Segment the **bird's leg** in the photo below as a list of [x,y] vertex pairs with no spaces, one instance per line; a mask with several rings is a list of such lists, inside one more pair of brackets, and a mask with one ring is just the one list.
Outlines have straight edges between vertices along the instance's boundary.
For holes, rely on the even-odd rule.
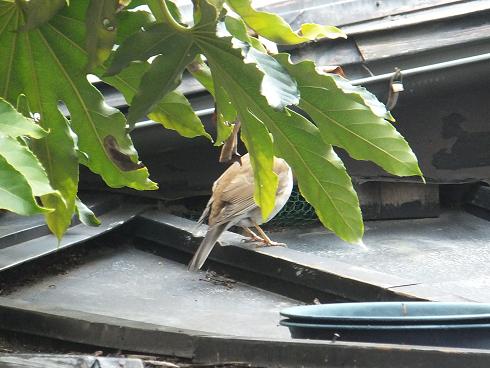
[[260,237],[251,230],[248,228],[244,226],[242,226],[242,227],[245,232],[249,237],[250,238],[246,239],[252,242],[258,241],[263,242],[264,242],[264,239]]
[[281,246],[286,247],[288,246],[284,243],[276,242],[271,240],[259,226],[255,223],[254,222],[254,227],[255,227],[262,238],[263,247],[264,246]]

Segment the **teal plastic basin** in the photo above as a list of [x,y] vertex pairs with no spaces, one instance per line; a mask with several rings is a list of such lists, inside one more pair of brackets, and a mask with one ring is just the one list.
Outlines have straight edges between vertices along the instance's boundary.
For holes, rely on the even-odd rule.
[[288,327],[293,338],[400,344],[490,349],[490,304],[468,303],[408,302],[375,302],[373,303],[345,303],[292,307],[281,311],[281,315],[288,318],[281,321],[281,325]]
[[481,323],[490,323],[490,303],[456,303],[434,302],[367,302],[363,303],[342,303],[289,307],[280,312],[282,316],[298,322],[328,322],[390,324],[400,323],[433,324],[456,322]]

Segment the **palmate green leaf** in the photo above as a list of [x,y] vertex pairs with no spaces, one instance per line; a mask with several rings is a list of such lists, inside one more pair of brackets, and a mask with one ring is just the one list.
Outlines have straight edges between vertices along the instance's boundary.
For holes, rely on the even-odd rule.
[[[22,215],[28,215],[38,213],[50,213],[48,209],[39,207],[33,196],[41,196],[49,194],[59,194],[51,187],[46,173],[40,162],[24,143],[22,138],[26,136],[33,138],[40,138],[46,135],[46,131],[39,126],[30,119],[17,112],[9,103],[0,98],[0,148],[1,170],[5,170],[5,174],[2,178],[0,184],[0,208],[4,208]],[[12,180],[19,181],[15,185]]]
[[192,138],[202,136],[212,141],[211,137],[204,128],[204,126],[199,118],[195,113],[187,98],[177,91],[174,91],[167,94],[155,107],[147,116],[154,121],[161,123],[165,128],[177,131],[181,135],[185,137]]
[[76,199],[76,209],[80,222],[88,226],[98,226],[102,223],[100,221],[95,215],[90,208],[85,205],[77,196]]
[[241,16],[247,25],[263,37],[279,44],[297,44],[322,38],[346,38],[346,34],[336,27],[328,26],[323,26],[315,24],[306,24],[302,26],[299,32],[294,32],[286,21],[276,14],[255,10],[251,5],[251,0],[225,0],[230,7],[234,11]]
[[[193,110],[188,100],[180,92],[174,91],[169,93],[155,105],[153,109],[147,116],[154,121],[161,123],[165,128],[177,131],[181,135],[185,137],[191,138],[199,136],[203,136],[211,140],[210,135],[206,132],[202,123]],[[131,102],[138,89],[142,77],[150,65],[146,63],[136,63],[125,69],[120,73],[112,77],[100,76],[103,80],[117,88],[124,96],[127,102]]]
[[213,97],[215,101],[215,118],[217,134],[214,144],[216,146],[221,146],[230,136],[233,130],[233,127],[237,118],[237,114],[226,92],[223,87],[218,85],[218,94],[216,94],[214,83],[213,76],[209,67],[202,59],[201,55],[198,56],[187,68],[190,73],[200,82]]
[[117,4],[115,0],[89,0],[89,4],[87,10],[85,24],[86,22],[86,48],[88,56],[87,70],[91,70],[95,67],[103,63],[109,56],[113,47],[116,37],[116,8]]
[[330,229],[338,236],[345,241],[356,244],[362,244],[362,239],[364,228],[358,198],[351,181],[342,162],[330,145],[323,142],[317,127],[303,117],[290,110],[290,117],[286,119],[269,120],[268,127],[274,137],[274,146],[276,150],[276,155],[284,158],[290,165],[297,178],[300,191],[302,195],[315,209],[317,215],[323,225]]
[[237,118],[237,112],[226,90],[226,86],[223,85],[219,75],[213,72],[213,83],[215,90],[216,119],[217,127],[217,134],[215,146],[220,146],[226,141],[233,131],[233,125]]
[[91,170],[100,174],[109,186],[116,187],[128,186],[137,189],[155,189],[156,185],[148,179],[148,172],[138,161],[136,152],[129,137],[125,131],[126,122],[123,115],[118,110],[111,108],[104,103],[102,95],[92,86],[87,81],[83,73],[86,54],[83,49],[84,33],[84,28],[80,21],[84,14],[86,3],[74,3],[37,32],[29,33],[28,36],[33,46],[38,47],[39,58],[35,65],[50,70],[47,75],[39,74],[39,80],[44,82],[45,89],[39,93],[47,104],[61,100],[66,104],[71,116],[70,125],[78,137],[79,148],[89,156],[88,165]]
[[[231,41],[235,47],[242,49],[242,54],[245,55],[245,62],[253,62],[264,74],[261,86],[261,91],[268,101],[271,106],[276,109],[282,109],[289,105],[296,105],[299,101],[299,93],[296,81],[290,77],[288,73],[281,64],[276,61],[265,49],[259,41],[253,38],[248,36],[244,22],[231,17],[226,17],[224,23],[227,27],[223,27],[223,23],[218,23],[218,35],[221,37],[232,36],[236,37]],[[255,47],[253,41],[254,40],[258,43]]]
[[[363,232],[362,218],[357,197],[345,168],[330,146],[323,141],[317,128],[303,117],[289,110],[279,111],[272,109],[262,95],[257,92],[261,84],[261,74],[253,64],[240,64],[241,56],[238,50],[232,49],[227,39],[216,39],[211,41],[213,46],[204,44],[212,70],[226,79],[223,83],[229,87],[231,98],[237,108],[242,125],[242,138],[248,146],[250,136],[254,139],[252,148],[261,154],[267,143],[265,140],[256,142],[257,137],[265,137],[267,132],[272,133],[276,154],[289,162],[297,177],[301,192],[316,210],[319,217],[323,224],[335,232],[340,238],[353,243],[359,243]],[[267,162],[269,152],[259,159]],[[264,192],[263,197],[270,196],[271,192]],[[222,61],[214,66],[214,59]],[[241,72],[237,74],[235,68],[240,68]],[[267,172],[267,166],[260,169]],[[259,187],[256,191],[264,190]],[[253,158],[254,151],[250,151]]]
[[272,138],[263,122],[258,119],[252,114],[239,109],[241,128],[241,138],[250,154],[251,162],[254,172],[255,183],[254,196],[254,201],[260,206],[263,219],[267,219],[274,208],[275,204],[275,198],[278,186],[278,176],[272,171],[273,165],[274,149],[272,143]]
[[[185,137],[191,138],[199,136],[203,136],[211,140],[202,123],[193,110],[187,99],[180,93],[176,91],[172,91],[159,101],[148,114],[149,118],[162,124],[165,128],[175,130],[181,135]],[[103,71],[97,73],[101,79],[117,88],[124,96],[129,105],[138,90],[142,77],[148,70],[150,66],[147,62],[141,62],[139,63],[134,63],[116,75],[111,77],[103,75]],[[147,12],[141,11],[123,11],[117,14],[118,28],[118,38],[119,42],[134,34],[139,32],[142,28],[149,27],[153,21],[152,15]],[[168,6],[171,2],[167,1]],[[135,126],[132,123],[130,127]]]
[[275,111],[260,92],[263,74],[255,64],[244,64],[242,52],[232,47],[230,38],[221,38],[208,34],[195,34],[196,42],[207,59],[214,76],[219,79],[219,83],[228,91],[230,98],[237,110],[242,126],[242,136],[252,156],[256,181],[256,201],[261,206],[263,217],[266,212],[262,206],[272,206],[268,201],[273,198],[276,188],[272,178],[269,164],[272,152],[268,151],[267,145],[272,133],[276,154],[286,159],[292,166],[304,195],[315,208],[322,222],[344,240],[355,243],[360,241],[363,231],[362,219],[356,194],[344,167],[329,145],[324,143],[317,128],[303,117],[289,110]]
[[[48,226],[59,238],[69,225],[75,209],[75,199],[78,182],[78,159],[72,130],[77,134],[79,149],[87,154],[88,158],[85,163],[91,170],[101,175],[108,185],[115,187],[128,186],[138,189],[155,189],[156,185],[149,180],[147,170],[138,162],[135,150],[125,130],[126,122],[124,116],[118,111],[106,105],[101,95],[87,80],[84,73],[87,58],[85,48],[84,15],[86,11],[87,2],[73,2],[70,7],[64,9],[44,25],[29,32],[12,32],[23,25],[23,14],[14,3],[0,1],[0,59],[5,62],[0,63],[0,95],[12,103],[21,92],[26,95],[32,110],[40,115],[40,125],[50,132],[46,137],[32,142],[32,148],[46,170],[52,187],[60,192],[64,200],[49,194],[41,197],[44,206],[55,209],[54,213],[47,215]],[[64,102],[70,113],[71,119],[69,123],[58,110],[59,101]]]
[[70,2],[67,0],[17,0],[19,4],[24,12],[26,19],[25,23],[20,27],[19,26],[19,31],[27,31],[35,28],[47,22],[62,8]]
[[[59,112],[55,106],[49,105],[44,105],[37,110],[41,112],[41,124],[51,132],[43,139],[31,141],[31,147],[45,169],[52,187],[58,191],[61,195],[48,194],[41,197],[43,205],[49,208],[53,208],[54,212],[49,213],[45,215],[47,225],[56,236],[60,240],[68,227],[70,226],[75,209],[75,197],[78,189],[79,171],[78,153],[76,147],[76,138],[70,128],[67,119]],[[34,109],[38,106],[32,102],[37,102],[33,98],[31,105]]]
[[215,92],[214,85],[210,69],[209,68],[202,59],[201,55],[198,55],[195,60],[188,65],[187,69],[194,77],[214,98],[215,96]]
[[146,0],[123,0],[126,4],[126,8],[130,9],[144,5],[146,5]]
[[237,113],[231,102],[225,89],[220,84],[216,90],[214,80],[209,67],[202,59],[202,55],[198,55],[194,61],[187,66],[187,70],[200,82],[213,97],[215,101],[215,110],[217,135],[214,145],[217,146],[221,146],[230,136],[233,130],[233,126],[237,118]]
[[392,118],[385,107],[371,94],[361,87],[353,86],[341,77],[333,74],[320,74],[316,72],[314,62],[306,61],[295,64],[290,64],[288,55],[283,54],[275,56],[281,63],[298,82],[301,93],[300,107],[309,114],[318,126],[324,141],[335,146],[345,149],[352,157],[356,159],[373,161],[389,173],[400,176],[422,175],[416,157],[406,141],[386,119]]
[[149,26],[145,29],[134,33],[121,44],[116,51],[110,65],[105,72],[107,76],[115,75],[128,66],[132,62],[138,61],[143,62],[154,56],[162,54],[165,55],[171,54],[173,50],[166,47],[174,41],[176,45],[181,42],[188,44],[192,41],[192,37],[183,32],[179,32],[166,23],[156,23]]
[[31,111],[28,100],[24,94],[20,94],[17,99],[16,106],[16,110],[25,117],[32,118],[32,120],[34,120],[34,116]]
[[[143,5],[148,6],[151,11],[155,16],[158,22],[166,22],[165,18],[162,15],[162,2],[164,1],[171,15],[177,22],[181,23],[181,14],[179,9],[177,5],[173,1],[169,0],[146,0],[144,1],[138,1],[138,5]],[[131,4],[133,5],[134,0]]]
[[[197,52],[191,32],[176,30],[173,26],[166,23],[157,23],[132,34],[116,51],[110,66],[105,74],[109,76],[120,72],[133,62],[138,61],[143,64],[151,57],[157,56],[150,65],[146,64],[144,73],[136,93],[132,99],[127,121],[132,124],[147,114],[152,119],[166,120],[167,125],[173,124],[173,128],[187,136],[193,136],[202,135],[210,138],[197,118],[187,121],[181,118],[180,124],[174,120],[170,122],[166,119],[167,113],[159,107],[162,101],[167,102],[167,109],[172,106],[172,115],[175,116],[178,112],[176,103],[181,104],[186,101],[184,97],[174,92],[166,97],[165,96],[176,88],[180,83],[183,72],[187,65],[196,60]],[[209,31],[199,23],[193,28]],[[155,2],[152,6],[159,6]],[[204,16],[203,21],[207,21]]]
[[212,5],[217,9],[218,13],[221,11],[225,2],[225,0],[208,0],[208,3]]
[[43,128],[38,125],[31,119],[26,117],[20,113],[9,103],[7,101],[0,97],[0,134],[2,135],[14,137],[27,136],[34,138],[43,138],[48,133]]
[[226,28],[230,35],[243,42],[248,43],[253,47],[260,51],[266,53],[267,51],[260,41],[255,38],[250,36],[247,31],[247,28],[243,20],[227,15],[224,20]]
[[[215,101],[215,113],[216,129],[217,133],[215,142],[214,143],[215,146],[221,146],[231,134],[233,130],[233,123],[236,119],[237,114],[236,111],[229,100],[226,93],[222,88],[218,86],[218,96],[216,93],[212,74],[210,68],[202,59],[202,55],[198,55],[195,60],[188,65],[187,69],[206,90],[211,94]],[[225,116],[228,116],[230,120],[226,120]],[[228,111],[223,111],[223,108],[228,109]]]
[[[175,130],[181,135],[185,137],[191,138],[199,136],[203,136],[211,140],[210,135],[206,132],[202,123],[193,110],[187,99],[180,93],[176,91],[172,91],[159,101],[148,114],[149,118],[162,124],[165,128]],[[146,62],[134,63],[120,72],[119,74],[110,77],[104,75],[104,70],[97,73],[100,78],[117,88],[124,96],[129,105],[130,104],[140,85],[142,76],[146,73],[150,65]],[[143,11],[123,11],[117,14],[118,26],[118,39],[121,37],[120,41],[140,31],[142,27],[149,27],[152,22],[152,15]]]
[[8,137],[0,135],[0,155],[22,175],[23,175],[30,187],[34,196],[41,196],[56,192],[50,185],[46,172],[39,161],[29,148],[22,144],[16,139],[12,137]]
[[[260,93],[262,75],[254,64],[244,64],[240,51],[232,48],[230,38],[220,38],[204,29],[193,29],[192,34],[196,44],[207,58],[213,77],[218,111],[223,111],[219,104],[220,100],[226,103],[227,99],[220,99],[218,94],[223,93],[232,103],[238,113],[238,117],[241,122],[241,136],[250,155],[255,177],[255,184],[254,199],[261,209],[262,215],[265,219],[273,211],[278,180],[277,176],[273,171],[273,158],[272,139],[264,124],[250,113],[259,100],[263,100],[268,107],[266,100]],[[216,9],[203,0],[201,4],[202,18],[212,23],[216,18]],[[254,80],[247,79],[251,74]],[[253,83],[258,80],[258,85]]]
[[314,40],[324,38],[334,39],[339,38],[347,38],[346,34],[342,30],[338,28],[333,26],[321,25],[310,23],[306,23],[301,25],[300,30],[301,36],[309,40]]
[[[214,146],[219,146],[223,145],[225,141],[229,138],[233,131],[235,123],[224,120],[222,116],[217,113],[216,124],[216,128],[217,132],[215,141]],[[218,110],[218,108],[215,109]]]
[[180,83],[184,69],[196,57],[196,51],[193,47],[193,39],[186,33],[177,31],[167,24],[159,23],[150,27],[146,30],[135,33],[126,40],[116,51],[112,62],[107,72],[108,76],[119,72],[133,61],[145,61],[152,56],[159,55],[152,63],[142,78],[138,91],[132,100],[128,115],[128,121],[131,125],[146,115],[168,93],[176,88]]
[[[268,142],[264,139],[258,142],[256,137],[265,137],[269,130],[272,134],[277,155],[283,157],[292,167],[297,177],[301,192],[314,208],[323,224],[332,230],[342,239],[355,243],[360,241],[363,231],[362,218],[356,194],[344,167],[330,146],[323,142],[316,127],[301,116],[291,111],[284,112],[273,110],[261,95],[256,92],[261,83],[261,76],[252,64],[241,66],[241,73],[233,73],[234,69],[240,67],[240,53],[225,44],[225,40],[218,40],[216,49],[209,48],[207,55],[212,69],[229,79],[225,82],[233,92],[230,96],[236,105],[242,124],[242,136],[252,156],[259,153],[258,162],[268,162],[270,152],[262,153]],[[265,193],[256,201],[266,200],[275,193],[275,189],[270,189],[270,178],[264,175],[263,185],[269,185],[269,188],[256,187],[256,191]],[[210,56],[211,52],[216,52],[216,59],[223,61],[218,67],[214,66]],[[267,173],[268,167],[264,166],[259,169]],[[249,138],[254,139],[251,152]]]
[[245,44],[242,48],[246,56],[245,61],[253,61],[264,74],[260,88],[261,92],[266,98],[270,106],[279,110],[291,105],[296,105],[299,103],[300,95],[296,82],[281,65],[271,56]]
[[182,19],[182,16],[180,11],[178,7],[173,1],[169,0],[165,0],[165,2],[169,11],[171,15],[177,22],[181,23]]
[[21,174],[0,155],[0,208],[4,209],[23,215],[31,215],[49,212],[49,210],[38,205],[33,195],[31,188],[22,174]]
[[116,16],[117,29],[116,36],[116,44],[121,44],[127,38],[133,34],[141,30],[141,28],[149,27],[155,20],[152,14],[146,11],[140,10],[128,11],[124,10],[117,13]]
[[[55,211],[45,214],[47,225],[59,239],[70,224],[74,208],[74,198],[76,194],[78,179],[78,161],[73,146],[73,140],[68,128],[67,122],[58,109],[57,104],[59,100],[56,96],[49,96],[54,100],[51,104],[45,103],[48,96],[53,93],[53,83],[46,79],[46,74],[40,70],[52,70],[52,65],[43,65],[43,59],[50,56],[49,51],[44,48],[44,41],[38,38],[34,41],[31,36],[40,34],[40,28],[27,32],[11,32],[22,26],[22,12],[13,4],[0,3],[0,24],[5,25],[0,31],[0,44],[10,46],[0,48],[0,59],[7,61],[0,64],[0,89],[2,96],[11,101],[15,101],[20,94],[25,93],[28,104],[32,110],[40,116],[39,124],[50,133],[46,137],[31,141],[31,148],[45,169],[52,187],[60,193],[62,197],[52,194],[43,195],[41,199],[44,206]],[[28,184],[24,176],[22,181]],[[29,187],[29,192],[32,197],[32,191]],[[21,193],[26,194],[25,190]]]
[[173,40],[165,47],[169,48],[173,45],[172,55],[161,55],[154,59],[147,71],[143,76],[137,93],[132,100],[127,119],[129,124],[135,123],[152,111],[158,102],[171,91],[175,90],[182,80],[182,74],[186,67],[195,57],[196,53],[192,48],[192,39],[187,43],[183,43],[173,44]]
[[269,54],[258,40],[248,36],[245,25],[242,20],[238,20],[231,17],[225,17],[226,31],[219,32],[220,35],[229,36],[233,36],[232,44],[236,47],[242,49],[242,53],[245,57],[245,62],[253,62],[264,74],[261,86],[261,91],[268,101],[270,106],[276,109],[282,109],[289,105],[296,105],[299,101],[299,92],[296,81],[290,77],[287,71]]

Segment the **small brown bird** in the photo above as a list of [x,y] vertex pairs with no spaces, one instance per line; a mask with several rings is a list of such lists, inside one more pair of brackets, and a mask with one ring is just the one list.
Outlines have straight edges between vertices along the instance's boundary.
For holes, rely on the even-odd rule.
[[[261,210],[254,201],[254,180],[253,171],[248,153],[241,158],[241,162],[235,162],[213,183],[213,193],[198,223],[202,223],[208,215],[208,230],[201,244],[188,265],[188,269],[194,271],[201,268],[221,234],[232,226],[241,226],[253,241],[259,241],[268,246],[281,245],[285,244],[273,242],[262,230],[259,225],[272,219],[286,203],[291,193],[293,185],[293,178],[291,169],[287,163],[282,159],[275,157],[273,170],[278,176],[278,188],[276,193],[275,206],[268,218],[264,221],[262,217]],[[260,235],[255,234],[249,227],[255,227]]]

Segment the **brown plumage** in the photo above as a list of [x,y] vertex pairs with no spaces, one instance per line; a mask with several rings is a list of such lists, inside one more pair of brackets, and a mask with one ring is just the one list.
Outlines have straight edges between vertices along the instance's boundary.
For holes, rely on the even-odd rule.
[[[241,163],[235,162],[214,182],[212,195],[198,223],[202,223],[208,216],[208,230],[205,237],[188,266],[189,270],[197,270],[201,268],[219,237],[226,230],[235,225],[243,227],[253,240],[258,240],[267,245],[284,245],[270,240],[258,225],[268,221],[273,218],[286,203],[292,191],[293,181],[291,169],[285,161],[279,158],[274,158],[274,171],[278,176],[278,189],[276,193],[276,200],[274,209],[267,219],[263,220],[260,208],[256,204],[253,198],[254,190],[254,180],[253,171],[248,153],[241,158]],[[254,226],[260,234],[257,235],[247,228]]]

